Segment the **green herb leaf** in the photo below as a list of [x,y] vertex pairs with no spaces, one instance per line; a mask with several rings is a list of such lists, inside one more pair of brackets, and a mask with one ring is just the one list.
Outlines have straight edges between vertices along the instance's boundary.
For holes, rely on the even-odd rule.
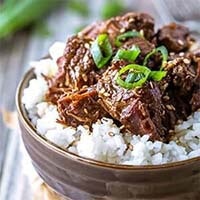
[[136,82],[143,78],[144,76],[144,74],[142,73],[129,73],[126,78],[125,81],[127,83],[131,83]]
[[47,24],[43,22],[40,22],[36,24],[35,27],[35,33],[42,37],[46,38],[52,36],[52,32],[49,28]]
[[105,66],[105,64],[109,61],[112,56],[113,50],[112,52],[112,47],[111,45],[107,34],[100,34],[92,44],[91,49],[91,53],[95,63],[99,69]]
[[125,6],[123,2],[123,0],[107,0],[109,1],[105,1],[104,5],[102,7],[101,13],[101,17],[104,19],[106,19],[119,15],[123,13],[124,10],[125,12]]
[[167,75],[167,71],[151,71],[149,75],[149,78],[153,79],[155,81],[160,81]]
[[[140,87],[146,82],[151,71],[150,69],[144,66],[139,65],[135,64],[131,64],[126,66],[122,68],[121,68],[117,75],[117,79],[116,80],[117,84],[124,88],[128,89],[132,89],[138,87]],[[128,78],[124,81],[120,76],[127,72],[128,70],[130,74],[135,74],[136,74],[133,80],[131,80],[133,76],[131,75],[132,77]],[[134,81],[132,82],[128,82],[130,81]]]
[[168,57],[168,51],[166,47],[165,46],[161,46],[157,48],[156,47],[157,52],[160,52],[162,56],[162,62],[161,69],[163,69],[167,61]]
[[68,4],[67,4],[69,9],[74,12],[80,15],[85,17],[89,15],[89,9],[87,1],[83,0],[69,0]]
[[128,50],[120,49],[118,50],[114,58],[114,60],[118,60],[121,59],[126,60],[130,62],[134,62],[140,53],[141,52],[139,48],[140,47],[134,46],[132,48]]
[[12,10],[13,5],[20,2],[18,1],[20,0],[4,0],[2,4],[0,4],[0,12],[3,12],[3,10],[9,11],[11,7]]
[[162,56],[162,60],[161,69],[163,69],[167,61],[168,57],[168,52],[165,46],[161,46],[157,48],[152,50],[151,52],[147,54],[144,60],[143,65],[144,65],[146,66],[148,61],[150,57],[158,52],[160,52]]
[[0,38],[1,38],[5,37],[30,24],[37,21],[40,17],[47,13],[61,3],[61,1],[50,0],[46,1],[36,0],[24,0],[14,4],[14,5],[10,3],[14,1],[15,0],[12,1],[10,0],[8,4],[7,5],[6,9],[3,9],[0,13]]
[[120,47],[121,46],[123,41],[124,41],[128,38],[137,37],[143,37],[139,32],[135,31],[130,31],[126,32],[120,35],[118,35],[115,41],[115,45],[118,47]]

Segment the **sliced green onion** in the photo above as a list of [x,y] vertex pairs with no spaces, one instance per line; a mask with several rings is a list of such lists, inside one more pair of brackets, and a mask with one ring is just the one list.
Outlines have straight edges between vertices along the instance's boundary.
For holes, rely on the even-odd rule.
[[166,47],[165,46],[161,46],[156,49],[158,50],[156,51],[161,52],[162,58],[163,58],[162,61],[161,69],[163,69],[166,64],[168,57],[168,51]]
[[71,11],[84,17],[86,17],[90,14],[89,5],[90,4],[86,4],[84,0],[68,0],[67,2],[67,6],[69,9]]
[[149,75],[149,78],[153,79],[155,81],[160,81],[167,75],[167,71],[151,71]]
[[[128,89],[132,89],[138,87],[140,87],[146,82],[149,75],[151,71],[150,69],[144,66],[139,65],[135,64],[130,64],[120,69],[120,70],[117,75],[117,79],[116,80],[117,84],[124,88]],[[124,81],[121,77],[121,75],[128,71],[132,74],[132,73],[136,74],[137,79],[135,78],[132,80],[130,80],[134,82],[128,82],[129,80],[126,80]],[[140,75],[138,75],[139,73]],[[140,76],[140,78],[138,77]]]
[[161,69],[163,69],[167,61],[168,57],[168,52],[165,46],[161,46],[157,48],[152,50],[151,52],[147,54],[144,60],[143,65],[145,65],[146,67],[149,58],[153,55],[158,52],[160,52],[162,56],[162,60]]
[[139,81],[140,79],[144,77],[144,74],[142,73],[129,73],[126,78],[125,81],[127,83],[131,83]]
[[91,53],[95,63],[99,69],[105,66],[105,65],[110,59],[112,55],[113,51],[112,52],[112,47],[109,41],[108,35],[106,34],[100,34],[92,44],[91,47]]
[[141,51],[140,50],[137,46],[133,46],[131,49],[127,50],[123,49],[119,49],[116,54],[114,58],[114,60],[123,59],[131,62],[135,61],[138,56],[139,55]]
[[146,55],[144,61],[143,60],[143,65],[145,65],[146,67],[148,59],[157,52],[156,49],[154,49]]
[[108,19],[115,16],[123,14],[123,13],[126,9],[126,7],[123,0],[110,0],[108,1],[104,1],[103,6],[102,4],[102,9],[100,11],[101,17],[104,19]]
[[50,11],[58,6],[62,3],[61,1],[49,0],[50,1],[32,0],[5,0],[2,6],[0,3],[0,14],[0,39],[8,36],[21,29],[26,27],[31,24],[41,21],[40,19],[46,14],[50,13]]
[[122,45],[122,41],[126,40],[127,38],[138,37],[142,37],[142,36],[139,32],[135,31],[130,31],[126,32],[118,36],[117,37],[115,41],[115,45],[118,47]]

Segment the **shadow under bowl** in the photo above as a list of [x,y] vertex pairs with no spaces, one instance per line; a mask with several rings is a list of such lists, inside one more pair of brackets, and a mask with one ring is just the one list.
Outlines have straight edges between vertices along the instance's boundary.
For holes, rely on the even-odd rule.
[[37,172],[46,183],[57,192],[67,198],[75,200],[126,200],[130,199],[141,200],[159,200],[163,199],[178,200],[188,199],[195,200],[199,199],[200,195],[200,157],[195,158],[184,161],[161,165],[141,166],[120,165],[105,163],[81,157],[72,153],[64,151],[64,150],[50,143],[36,133],[35,127],[31,124],[24,106],[21,101],[24,89],[28,86],[29,80],[34,77],[34,72],[32,68],[24,76],[18,87],[16,98],[16,102],[21,132],[24,144],[32,160],[32,162]]

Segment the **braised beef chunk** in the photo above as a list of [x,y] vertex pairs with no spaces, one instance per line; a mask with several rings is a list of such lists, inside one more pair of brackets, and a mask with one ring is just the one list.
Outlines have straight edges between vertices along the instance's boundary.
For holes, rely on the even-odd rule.
[[90,52],[90,44],[91,40],[74,36],[67,41],[66,47],[64,53],[62,57],[58,59],[57,64],[58,62],[58,72],[54,78],[49,81],[49,91],[47,95],[47,99],[51,99],[55,102],[59,97],[59,96],[63,94],[64,89],[62,88],[71,88],[72,90],[76,90],[82,88],[82,86],[87,85],[89,86],[95,84],[97,75],[94,70],[95,69],[95,65]]
[[178,88],[181,96],[182,93],[183,95],[186,94],[192,90],[195,84],[195,80],[196,74],[194,67],[191,65],[191,61],[189,58],[185,57],[177,57],[177,58],[170,62],[168,62],[167,69],[169,66],[168,72],[170,76],[171,80],[171,81],[169,84],[173,83],[173,86],[175,89]]
[[130,49],[134,45],[138,47],[139,47],[139,48],[141,52],[138,58],[138,62],[139,60],[142,64],[143,62],[143,61],[146,55],[150,52],[155,48],[154,44],[150,43],[149,41],[144,38],[140,37],[135,37],[128,39],[121,47],[121,48],[126,49]]
[[93,88],[86,88],[74,93],[70,94],[59,99],[58,104],[58,109],[60,116],[60,122],[66,124],[66,125],[75,126],[75,127],[79,124],[90,125],[95,122],[99,119],[103,117],[108,115],[100,105],[97,101],[98,100],[98,96],[97,91]]
[[156,83],[151,82],[147,84],[144,87],[138,91],[139,92],[139,96],[132,101],[131,101],[126,105],[127,107],[123,109],[120,120],[125,127],[129,129],[132,133],[134,132],[138,134],[143,135],[148,134],[152,140],[160,140],[164,141],[166,139],[167,135],[167,129],[164,127],[162,122],[164,117],[164,112],[163,114],[164,107],[162,103],[161,94],[161,92],[159,88]]
[[175,23],[171,23],[171,24],[165,26],[160,29],[157,34],[157,40],[159,45],[165,45],[169,51],[176,52],[178,52],[186,50],[189,48],[189,29],[183,26],[179,25]]
[[[166,67],[168,71],[168,75],[159,83],[161,88],[162,88],[163,94],[163,98],[164,104],[166,108],[166,115],[169,120],[165,122],[167,123],[164,125],[170,129],[172,129],[179,119],[184,120],[186,120],[189,115],[194,111],[192,104],[193,95],[194,95],[197,82],[196,75],[197,77],[196,68],[196,64],[192,64],[192,59],[191,61],[187,54],[183,56],[178,56],[173,60],[168,62],[167,66]],[[196,110],[200,107],[197,106],[195,109]]]
[[193,91],[191,102],[190,102],[192,106],[192,111],[195,111],[200,108],[200,56],[199,54],[198,58],[196,54],[194,59],[197,61],[196,73],[195,82],[194,93]]
[[64,56],[64,63],[63,61],[64,67],[62,64],[60,68],[64,68],[64,74],[63,72],[64,80],[61,84],[72,88],[79,89],[83,86],[86,85],[90,85],[95,83],[95,72],[94,74],[95,65],[90,52],[90,42],[92,41],[84,38],[80,38],[76,36],[74,36],[68,40],[64,53],[63,58]]
[[[169,137],[168,131],[173,129],[178,120],[185,120],[192,112],[192,107],[196,107],[193,110],[200,108],[200,105],[197,100],[199,97],[199,93],[193,95],[195,83],[195,73],[194,68],[190,63],[188,58],[184,57],[181,57],[168,64],[168,74],[161,82],[154,82],[150,81],[141,88],[136,90],[127,90],[117,85],[115,80],[116,74],[126,63],[122,62],[115,62],[113,66],[109,67],[97,84],[97,89],[99,93],[100,100],[99,101],[106,111],[110,113],[111,116],[119,121],[132,133],[136,133],[142,135],[149,134],[151,139],[165,140]],[[190,105],[190,101],[193,106]]]
[[195,111],[200,108],[200,89],[199,89],[194,92],[190,103],[191,103],[192,107],[192,111]]
[[148,133],[152,139],[164,140],[164,135],[165,137],[167,131],[165,127],[162,126],[162,112],[163,107],[161,99],[161,93],[156,83],[151,82],[147,84],[142,88],[137,91],[133,90],[127,90],[123,88],[116,84],[115,78],[116,74],[120,68],[124,66],[125,62],[117,62],[113,64],[113,66],[109,67],[97,84],[97,89],[99,93],[99,101],[102,106],[113,118],[119,121],[132,133],[143,135]]
[[87,27],[82,31],[78,34],[87,38],[94,39],[101,33],[105,33],[109,34],[111,41],[114,41],[117,36],[127,31],[135,30],[138,31],[143,31],[144,35],[145,38],[150,39],[153,37],[154,33],[154,20],[150,15],[143,13],[128,13],[125,15],[112,18],[104,22],[101,22],[93,24]]
[[[119,126],[122,125],[124,131],[136,135],[143,135],[148,134],[151,140],[169,141],[170,135],[175,126],[179,120],[185,120],[193,112],[200,108],[200,51],[190,51],[191,38],[189,34],[189,30],[183,26],[172,23],[163,27],[155,35],[154,30],[154,21],[152,17],[146,14],[140,13],[129,13],[123,16],[116,17],[106,21],[93,24],[82,31],[77,35],[70,38],[67,42],[63,56],[57,59],[58,71],[55,77],[48,79],[49,89],[46,95],[47,100],[57,105],[60,117],[57,121],[76,128],[79,125],[87,125],[91,128],[92,124],[103,117],[108,117],[113,119]],[[91,52],[92,44],[98,35],[103,33],[107,33],[110,44],[106,46],[112,47],[111,55],[107,58],[108,47],[99,45]],[[140,31],[141,35],[129,36],[122,39],[120,47],[115,43],[118,36],[128,31]],[[133,49],[131,49],[134,45],[140,48],[139,55],[132,59],[126,58],[133,56]],[[100,70],[95,64],[95,59],[103,60],[104,64]],[[115,59],[114,57],[120,48],[122,57]],[[156,48],[163,45],[168,49],[169,57],[163,46],[159,52]],[[141,81],[145,76],[144,69],[150,72],[142,83]],[[141,82],[137,88],[134,84],[140,81]],[[141,67],[135,70],[133,65]],[[127,68],[128,64],[132,64],[131,68]],[[122,84],[119,83],[119,73],[120,78]],[[167,72],[161,77],[163,72]],[[130,87],[126,87],[127,83]],[[124,73],[120,74],[125,69]]]

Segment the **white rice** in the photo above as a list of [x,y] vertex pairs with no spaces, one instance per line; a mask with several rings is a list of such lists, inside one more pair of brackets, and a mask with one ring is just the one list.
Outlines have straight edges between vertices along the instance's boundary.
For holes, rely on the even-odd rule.
[[58,118],[58,114],[56,106],[46,102],[44,96],[48,89],[47,85],[41,74],[52,76],[57,72],[56,59],[62,55],[64,48],[64,44],[56,42],[50,49],[50,54],[53,59],[44,59],[37,62],[32,62],[31,64],[35,69],[36,78],[31,80],[28,87],[24,90],[24,94],[22,100],[32,122],[36,127],[39,134],[47,138],[51,142],[69,151],[84,157],[90,158],[105,162],[132,165],[155,165],[184,160],[191,158],[200,156],[200,111],[197,111],[190,116],[187,121],[185,121],[175,127],[175,131],[176,133],[172,141],[167,144],[159,141],[151,142],[148,135],[140,136],[130,135],[126,133],[122,133],[119,127],[114,123],[112,119],[103,118],[92,125],[92,130],[91,132],[87,126],[79,126],[76,128],[70,127],[66,127],[56,122]]

